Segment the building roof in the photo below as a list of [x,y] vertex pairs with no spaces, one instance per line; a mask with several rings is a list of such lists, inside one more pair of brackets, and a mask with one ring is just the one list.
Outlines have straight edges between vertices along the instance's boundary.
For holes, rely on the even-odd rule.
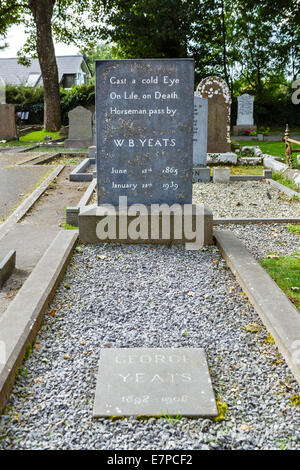
[[[0,58],[0,75],[7,84],[16,84],[14,85],[22,84],[30,86],[35,86],[39,81],[41,77],[41,72],[38,59],[31,59],[31,64],[28,68],[18,63],[18,58]],[[60,83],[64,74],[75,74],[79,72],[83,61],[84,61],[87,67],[86,61],[82,55],[75,55],[71,56],[56,56],[59,78]]]

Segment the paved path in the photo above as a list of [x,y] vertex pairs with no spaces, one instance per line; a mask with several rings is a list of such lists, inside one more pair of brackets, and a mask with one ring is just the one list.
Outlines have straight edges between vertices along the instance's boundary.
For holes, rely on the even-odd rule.
[[16,163],[24,158],[24,154],[16,154],[0,153],[0,220],[7,217],[13,210],[21,202],[25,195],[31,192],[35,186],[49,171],[52,168],[44,166],[18,167],[12,166]]
[[[68,206],[76,206],[83,195],[89,183],[74,182],[70,182],[68,178],[69,173],[74,168],[66,167],[51,186],[35,204],[26,216],[21,222],[16,224],[10,232],[0,240],[0,261],[11,250],[16,250],[16,270],[0,292],[0,315],[4,313],[9,304],[43,255],[61,228],[60,225],[64,223],[65,219],[65,208]],[[48,172],[51,166],[39,166],[38,169]]]

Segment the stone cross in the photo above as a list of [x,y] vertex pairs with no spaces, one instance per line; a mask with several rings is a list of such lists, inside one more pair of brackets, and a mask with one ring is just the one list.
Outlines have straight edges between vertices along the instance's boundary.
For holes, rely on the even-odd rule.
[[208,153],[225,153],[231,151],[230,126],[231,106],[231,93],[225,81],[219,77],[212,76],[206,78],[200,82],[195,93],[200,97],[208,99],[208,147],[207,149]]

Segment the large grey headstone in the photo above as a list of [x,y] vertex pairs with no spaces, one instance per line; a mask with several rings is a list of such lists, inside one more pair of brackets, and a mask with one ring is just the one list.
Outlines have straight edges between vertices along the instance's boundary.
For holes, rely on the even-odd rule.
[[217,416],[218,412],[212,387],[205,355],[203,349],[182,348],[178,349],[171,348],[157,349],[137,348],[125,349],[105,349],[101,350],[93,416],[97,417],[120,416],[131,416],[144,415],[149,416],[168,415],[195,416]]
[[238,97],[238,106],[237,125],[240,126],[248,125],[251,126],[254,124],[253,112],[254,102],[254,96],[252,96],[248,94],[244,94]]
[[93,143],[92,118],[92,112],[81,106],[79,106],[72,110],[68,113],[69,121],[69,133],[68,138],[65,142],[65,146],[69,148],[82,148],[91,146]]
[[194,98],[194,125],[193,148],[193,162],[194,166],[206,166],[207,158],[207,140],[208,118],[208,100],[195,95]]
[[193,125],[194,87],[194,61],[190,59],[141,59],[137,60],[102,60],[96,62],[96,101],[98,204],[119,205],[119,196],[127,196],[129,204],[176,203],[187,204],[192,202]]

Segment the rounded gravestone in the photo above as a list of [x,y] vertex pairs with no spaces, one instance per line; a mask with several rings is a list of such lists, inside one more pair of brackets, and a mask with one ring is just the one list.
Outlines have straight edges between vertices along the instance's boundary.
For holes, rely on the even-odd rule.
[[231,94],[227,84],[222,78],[214,76],[206,78],[199,83],[196,91],[196,95],[208,99],[208,138],[207,153],[223,153],[231,151],[230,126],[231,106]]

